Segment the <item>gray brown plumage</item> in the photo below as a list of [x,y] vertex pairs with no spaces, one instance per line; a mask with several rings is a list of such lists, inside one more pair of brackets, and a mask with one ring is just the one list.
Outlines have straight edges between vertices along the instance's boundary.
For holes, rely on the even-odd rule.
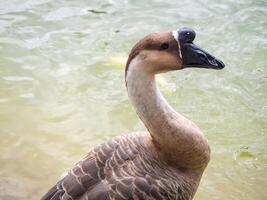
[[[203,173],[210,159],[210,149],[208,143],[200,129],[191,121],[178,113],[170,106],[162,96],[155,83],[155,75],[164,72],[182,69],[188,67],[201,67],[219,69],[224,67],[223,63],[196,46],[192,42],[196,34],[190,29],[183,29],[178,33],[167,32],[150,34],[136,44],[130,54],[126,66],[125,76],[128,95],[138,115],[149,132],[131,134],[115,138],[106,142],[92,150],[86,157],[76,164],[72,170],[53,187],[47,193],[41,200],[189,200],[193,199]],[[189,59],[192,54],[192,63]],[[186,57],[186,61],[181,57]]]
[[[191,199],[189,188],[196,188],[197,184],[188,180],[186,172],[181,168],[177,174],[177,169],[169,165],[161,159],[145,144],[146,138],[146,133],[138,133],[124,136],[113,139],[97,147],[92,151],[83,159],[75,165],[73,169],[48,192],[41,200],[56,200],[60,199],[69,200],[73,199],[86,200],[109,200],[113,199],[118,200],[136,199],[153,200],[176,199],[178,200]],[[173,191],[183,191],[183,193],[178,193]]]

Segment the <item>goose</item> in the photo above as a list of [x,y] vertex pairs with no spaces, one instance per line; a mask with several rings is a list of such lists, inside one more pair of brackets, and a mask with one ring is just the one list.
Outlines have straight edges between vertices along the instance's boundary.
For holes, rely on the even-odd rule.
[[167,102],[161,94],[155,82],[155,76],[160,73],[192,67],[216,69],[221,69],[225,66],[223,62],[208,53],[193,43],[196,35],[194,30],[185,27],[171,32],[162,32],[149,34],[142,39],[132,48],[127,61],[125,71],[125,80],[129,98],[135,109],[137,114],[146,127],[148,131],[128,134],[111,139],[93,149],[80,161],[43,196],[40,200],[190,200],[194,197],[204,171],[210,159],[210,148],[207,140],[198,126],[188,119],[174,110]]

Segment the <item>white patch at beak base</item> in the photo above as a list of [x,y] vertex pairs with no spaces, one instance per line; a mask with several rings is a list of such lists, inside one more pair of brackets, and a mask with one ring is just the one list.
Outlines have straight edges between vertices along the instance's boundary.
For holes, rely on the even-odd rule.
[[177,41],[179,49],[179,55],[182,60],[181,48],[180,47],[180,43],[178,37],[178,30],[174,31],[172,31],[172,34],[175,40]]

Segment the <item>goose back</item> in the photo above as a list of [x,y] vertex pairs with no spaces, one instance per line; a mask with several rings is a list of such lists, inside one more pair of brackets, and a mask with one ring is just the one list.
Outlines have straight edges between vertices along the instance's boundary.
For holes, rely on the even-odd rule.
[[65,177],[60,180],[56,185],[49,190],[42,200],[69,200],[73,199],[82,200],[132,200],[175,200],[188,200],[192,199],[199,182],[199,176],[190,177],[186,169],[180,169],[176,166],[172,166],[161,159],[151,146],[146,144],[147,137],[150,137],[149,133],[136,133],[118,137],[106,142],[92,150],[89,154],[72,168]]

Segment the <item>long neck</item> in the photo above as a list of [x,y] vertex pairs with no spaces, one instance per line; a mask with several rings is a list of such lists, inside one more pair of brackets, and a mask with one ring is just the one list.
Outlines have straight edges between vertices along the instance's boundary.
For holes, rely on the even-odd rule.
[[144,70],[145,66],[142,66],[142,63],[134,59],[131,63],[127,72],[126,80],[129,97],[138,115],[145,125],[152,137],[154,142],[159,148],[163,155],[171,161],[177,163],[180,167],[195,168],[201,168],[206,166],[209,160],[209,147],[207,142],[199,128],[192,122],[175,111],[167,102],[161,94],[156,84],[154,75]]

